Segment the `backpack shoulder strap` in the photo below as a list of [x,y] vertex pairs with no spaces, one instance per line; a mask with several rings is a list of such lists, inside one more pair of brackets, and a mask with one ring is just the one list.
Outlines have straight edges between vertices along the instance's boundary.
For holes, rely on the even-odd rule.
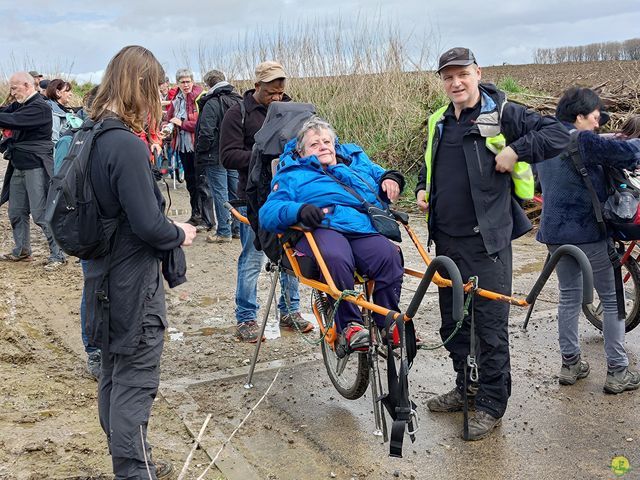
[[590,177],[583,162],[579,151],[578,142],[578,136],[579,132],[573,129],[570,133],[570,141],[568,149],[566,153],[570,158],[581,177],[590,194],[592,204],[599,227],[604,231],[605,229],[605,223],[603,217],[601,204]]
[[246,108],[244,104],[244,99],[243,99],[238,103],[240,104],[241,116],[241,125],[244,132],[245,121],[246,113]]

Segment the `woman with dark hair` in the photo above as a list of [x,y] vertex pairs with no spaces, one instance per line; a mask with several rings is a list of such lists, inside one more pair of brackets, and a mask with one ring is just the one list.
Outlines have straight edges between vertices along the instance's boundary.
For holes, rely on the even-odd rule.
[[[162,67],[150,51],[140,46],[127,46],[114,56],[107,67],[90,112],[92,121],[124,127],[109,129],[96,138],[91,154],[90,179],[96,200],[104,217],[120,219],[112,243],[112,250],[107,257],[89,261],[86,266],[85,285],[89,345],[101,348],[103,353],[98,395],[100,423],[107,436],[116,479],[143,479],[161,477],[158,462],[154,464],[146,437],[149,415],[159,385],[160,361],[167,323],[163,275],[168,262],[161,267],[161,259],[170,254],[172,260],[185,263],[180,245],[191,245],[196,233],[194,226],[170,221],[164,214],[164,200],[148,165],[148,149],[135,133],[143,130],[146,123],[157,125],[162,117],[157,87],[164,76]],[[112,307],[105,312],[96,292],[106,290]],[[169,282],[170,287],[185,281],[183,276],[175,283]]]
[[71,109],[67,106],[71,97],[71,84],[61,79],[54,79],[49,82],[45,91],[45,95],[47,99],[47,103],[51,106],[53,122],[52,129],[52,140],[55,146],[63,132],[71,127],[77,127],[81,124],[81,120],[76,117]]
[[[564,244],[574,244],[587,255],[592,267],[595,287],[603,306],[603,330],[607,369],[604,392],[614,394],[640,387],[640,373],[628,369],[629,361],[624,345],[626,323],[618,317],[613,267],[609,255],[607,234],[596,218],[590,192],[568,153],[564,153],[557,157],[538,164],[537,168],[544,200],[537,240],[546,244],[551,253]],[[628,141],[596,135],[595,131],[609,119],[596,92],[587,88],[571,88],[564,93],[557,106],[556,116],[572,133],[572,145],[576,141],[581,160],[601,203],[607,199],[603,166],[632,169],[640,162],[640,144],[635,141]],[[562,359],[559,381],[560,385],[571,385],[590,374],[589,364],[581,358],[578,329],[578,320],[581,308],[582,294],[581,271],[570,257],[562,257],[557,267],[559,290],[558,318],[559,340]]]

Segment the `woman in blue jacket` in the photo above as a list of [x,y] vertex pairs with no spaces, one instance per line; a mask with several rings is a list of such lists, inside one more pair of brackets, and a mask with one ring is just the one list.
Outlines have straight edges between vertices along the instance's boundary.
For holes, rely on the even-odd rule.
[[[313,116],[303,126],[296,139],[287,144],[272,182],[272,191],[259,213],[261,229],[281,233],[296,223],[301,223],[314,230],[314,237],[338,289],[354,289],[354,270],[375,281],[374,302],[397,312],[403,276],[403,268],[399,248],[377,232],[363,208],[362,199],[383,209],[388,201],[396,201],[405,184],[401,172],[384,169],[371,161],[359,146],[352,144],[338,144],[335,132],[327,122]],[[356,305],[349,302],[341,302],[336,313],[337,327],[350,351],[367,349],[369,341],[368,331],[363,328],[360,311]],[[303,237],[294,247],[299,255],[314,256],[307,241]],[[384,317],[374,313],[373,317],[380,329],[384,327]],[[357,196],[347,190],[342,184],[356,192]]]
[[[603,228],[597,222],[589,191],[567,153],[537,165],[544,200],[540,227],[536,240],[546,244],[551,254],[563,244],[572,244],[584,251],[590,261],[594,277],[594,284],[603,306],[603,323],[604,345],[608,368],[604,388],[605,392],[614,394],[638,388],[640,384],[640,373],[628,369],[629,362],[624,345],[625,321],[618,319],[613,267],[608,254],[607,236]],[[640,147],[636,141],[627,141],[599,136],[594,131],[609,118],[602,110],[602,102],[596,93],[586,88],[571,88],[564,93],[557,106],[556,117],[569,129],[575,131],[579,154],[601,202],[605,201],[607,196],[602,165],[633,169],[640,160]],[[578,320],[581,302],[581,271],[572,259],[564,256],[557,265],[557,273],[560,292],[558,310],[559,343],[562,356],[562,365],[558,382],[563,385],[571,385],[588,375],[590,370],[589,364],[581,358],[578,329]]]

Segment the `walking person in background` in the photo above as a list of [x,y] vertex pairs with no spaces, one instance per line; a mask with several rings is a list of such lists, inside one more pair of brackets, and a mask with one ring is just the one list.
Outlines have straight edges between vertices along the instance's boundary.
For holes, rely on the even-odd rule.
[[64,254],[55,242],[44,220],[45,207],[49,180],[53,172],[52,113],[43,96],[35,90],[33,77],[25,72],[17,72],[10,77],[10,91],[15,99],[13,103],[0,108],[0,128],[12,129],[11,137],[2,143],[2,152],[9,163],[5,175],[0,198],[0,205],[9,201],[9,214],[15,245],[12,251],[3,255],[0,259],[8,261],[30,261],[32,253],[30,239],[30,214],[34,221],[42,230],[48,242],[50,254],[45,263],[45,270],[54,270],[62,266],[66,261]]
[[73,113],[72,109],[68,107],[69,101],[71,97],[71,84],[61,79],[55,79],[50,81],[45,91],[45,95],[52,111],[52,140],[54,144],[54,148],[62,134],[69,128],[78,128],[83,121]]
[[[625,335],[625,319],[619,317],[613,267],[609,253],[610,247],[604,225],[598,223],[591,198],[591,193],[568,153],[560,155],[537,166],[544,200],[540,225],[536,238],[553,253],[563,244],[575,245],[583,251],[591,263],[595,288],[602,303],[604,348],[607,362],[607,374],[603,389],[607,393],[615,394],[640,387],[640,373],[629,369],[629,359],[624,345]],[[623,141],[624,135],[616,138],[600,136],[594,131],[607,122],[609,118],[598,95],[591,89],[574,87],[564,93],[556,107],[556,118],[574,132],[580,158],[601,203],[607,200],[607,185],[602,166],[610,166],[632,170],[640,164],[640,140]],[[582,300],[582,277],[579,267],[571,258],[562,257],[556,266],[559,288],[558,324],[561,365],[559,380],[560,385],[572,385],[589,375],[590,369],[588,362],[582,359],[579,338],[578,324]],[[626,124],[626,133],[634,135],[633,125]]]
[[225,113],[232,106],[242,101],[242,97],[236,92],[233,86],[226,81],[224,73],[217,70],[211,70],[204,75],[204,82],[210,88],[198,101],[200,113],[196,127],[196,166],[204,169],[214,202],[214,207],[217,225],[215,235],[209,235],[206,240],[210,243],[223,243],[232,241],[232,237],[239,238],[239,223],[234,219],[230,224],[230,213],[224,206],[225,202],[237,199],[238,172],[234,170],[228,170],[220,164],[219,151],[220,127]]
[[[254,135],[262,127],[269,105],[275,101],[289,101],[290,97],[284,93],[286,78],[286,74],[282,65],[273,61],[267,61],[258,65],[255,70],[255,88],[248,90],[244,93],[242,102],[231,107],[226,113],[222,122],[220,134],[220,161],[225,168],[237,170],[239,175],[238,190],[238,200],[246,200],[246,186],[252,149],[255,142]],[[254,245],[255,233],[249,225],[240,224],[240,235],[242,251],[238,260],[237,282],[235,299],[236,303],[235,313],[237,324],[236,336],[243,342],[257,342],[260,330],[256,321],[259,308],[257,297],[257,286],[258,278],[265,256],[263,252],[257,250]],[[287,274],[280,275],[281,291],[278,307],[280,314],[280,327],[308,333],[314,327],[299,314],[299,302],[298,279]],[[246,205],[238,208],[244,216],[247,212]],[[288,292],[288,303],[284,292]]]
[[187,222],[203,230],[210,230],[213,226],[213,204],[204,173],[196,168],[195,157],[195,131],[198,115],[197,100],[203,92],[202,87],[194,83],[193,74],[189,69],[178,69],[176,75],[179,91],[169,106],[166,115],[171,129],[175,130],[173,144],[173,149],[179,154],[184,170],[185,180],[190,199],[191,214]]
[[[146,125],[158,125],[162,114],[157,87],[164,77],[163,69],[151,52],[141,46],[127,46],[116,54],[109,63],[91,109],[91,119],[95,121],[115,122],[126,128],[112,128],[96,138],[91,154],[92,159],[89,177],[99,209],[106,218],[120,218],[109,256],[87,261],[85,280],[88,344],[103,349],[102,368],[98,391],[99,420],[107,438],[116,479],[149,479],[164,478],[171,472],[170,464],[154,460],[147,439],[147,429],[151,408],[158,389],[160,377],[160,361],[167,324],[163,274],[171,265],[184,264],[184,255],[180,247],[191,245],[196,235],[195,228],[188,224],[171,222],[164,214],[165,201],[154,179],[148,163],[149,153],[147,147],[134,133],[142,131]],[[104,278],[111,305],[106,320],[96,292],[104,288]],[[103,344],[103,328],[108,324],[108,345]]]

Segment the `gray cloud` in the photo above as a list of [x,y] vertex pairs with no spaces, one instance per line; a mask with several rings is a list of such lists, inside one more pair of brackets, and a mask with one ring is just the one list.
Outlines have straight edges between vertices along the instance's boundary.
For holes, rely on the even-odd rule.
[[608,3],[597,0],[539,0],[535,2],[516,0],[509,2],[494,0],[452,2],[448,0],[390,0],[378,3],[365,0],[274,0],[268,2],[252,0],[221,1],[170,0],[138,1],[113,0],[109,2],[90,0],[31,0],[25,12],[0,7],[0,16],[3,20],[0,39],[4,52],[13,52],[0,60],[0,72],[6,75],[14,68],[36,68],[46,71],[69,71],[75,75],[101,71],[115,52],[126,44],[141,44],[153,51],[170,73],[186,61],[182,52],[191,52],[189,62],[197,71],[198,62],[196,56],[198,46],[205,46],[210,52],[243,44],[244,38],[258,31],[265,34],[283,27],[294,30],[300,23],[325,22],[340,19],[343,29],[366,28],[363,18],[371,22],[382,19],[392,23],[403,35],[410,36],[416,44],[424,41],[436,51],[456,45],[466,45],[473,49],[481,64],[530,63],[534,48],[617,40],[636,37],[640,20],[640,2],[630,0]]

